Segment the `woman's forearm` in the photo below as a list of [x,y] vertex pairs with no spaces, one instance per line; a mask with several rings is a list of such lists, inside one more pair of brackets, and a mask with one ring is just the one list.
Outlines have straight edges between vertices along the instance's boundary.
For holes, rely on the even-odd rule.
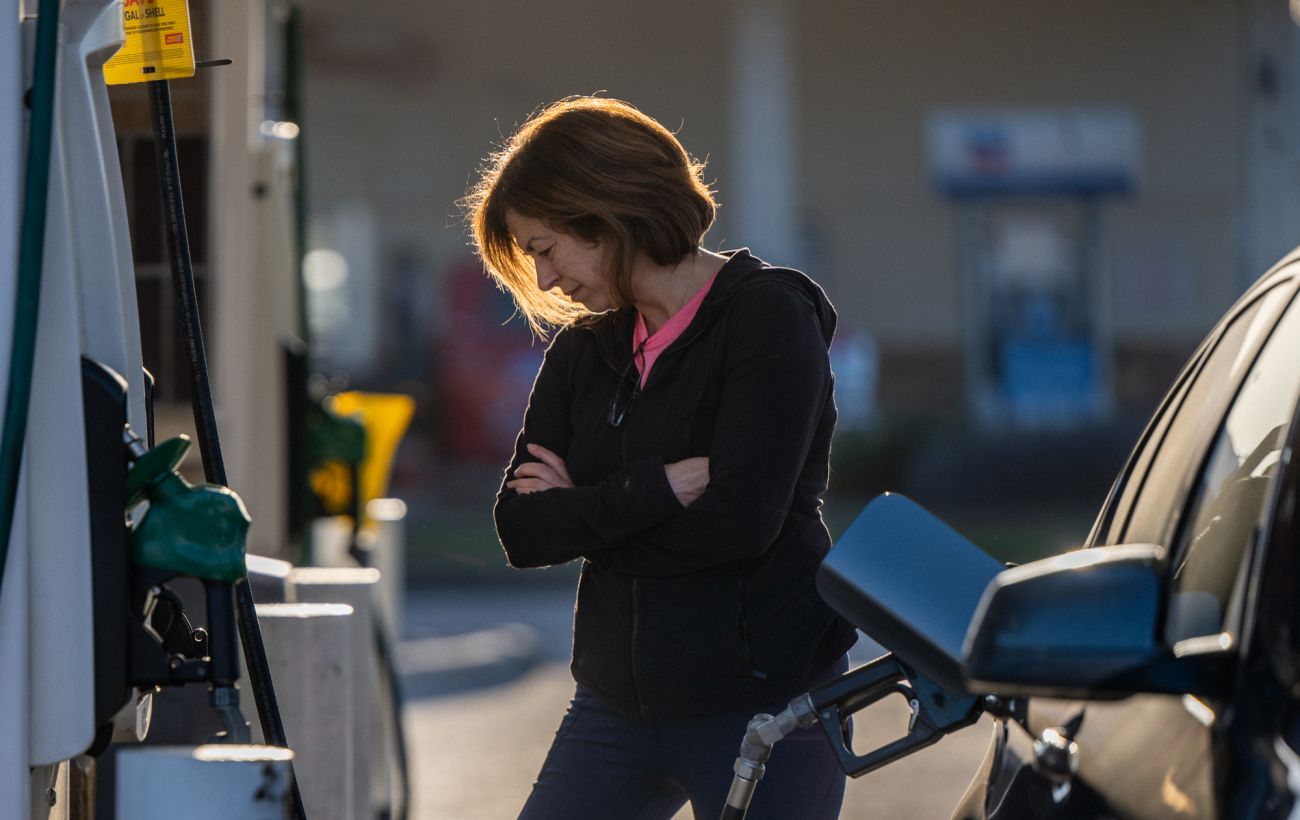
[[549,566],[622,546],[635,534],[654,527],[683,508],[669,483],[662,459],[647,459],[629,465],[594,485],[553,489],[525,494],[503,487],[494,510],[497,533],[511,565],[517,567]]

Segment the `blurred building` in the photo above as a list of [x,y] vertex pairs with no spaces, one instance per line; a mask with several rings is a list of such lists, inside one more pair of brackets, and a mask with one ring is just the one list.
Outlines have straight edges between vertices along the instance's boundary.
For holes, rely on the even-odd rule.
[[[492,299],[452,301],[470,253],[457,204],[484,157],[538,106],[573,93],[599,93],[628,100],[677,131],[690,152],[706,160],[723,206],[708,247],[748,246],[768,260],[801,266],[824,284],[841,313],[843,330],[866,335],[879,387],[858,390],[890,414],[1072,423],[1149,410],[1208,325],[1266,266],[1300,240],[1300,48],[1284,0],[1075,4],[794,2],[789,0],[612,4],[587,1],[368,4],[322,0],[300,5],[301,38],[285,40],[283,0],[194,4],[200,54],[237,59],[196,86],[207,101],[207,129],[182,127],[209,165],[200,276],[209,291],[218,378],[275,354],[254,349],[258,256],[255,198],[268,165],[249,150],[269,138],[260,125],[287,117],[281,93],[297,69],[308,203],[307,248],[329,263],[309,273],[324,320],[317,339],[326,365],[349,371],[353,384],[375,385],[389,374],[436,384],[432,400],[441,403],[448,329],[478,325],[454,314],[476,303],[495,318],[500,308]],[[968,124],[968,158],[988,176],[1016,166],[1020,124],[1047,121],[1061,132],[1053,147],[1071,175],[1069,141],[1109,116],[1125,124],[1117,167],[1124,183],[1011,189],[982,198],[954,196],[934,158],[935,122],[954,117]],[[259,411],[238,397],[231,448],[270,453],[249,435]],[[1044,414],[1082,394],[1088,413]],[[518,319],[501,331],[527,349],[528,331]],[[411,298],[412,272],[428,272],[428,289]],[[392,320],[394,301],[420,307]]]
[[1013,2],[877,4],[841,1],[802,5],[786,0],[611,5],[578,0],[545,3],[387,4],[364,10],[340,0],[321,0],[304,9],[308,128],[314,211],[324,216],[362,200],[376,213],[381,244],[417,244],[448,277],[467,252],[456,206],[480,159],[534,108],[568,94],[598,92],[633,102],[674,129],[693,153],[707,159],[723,206],[709,247],[749,246],[766,259],[804,266],[828,288],[846,327],[868,330],[880,345],[880,401],[886,411],[944,413],[970,406],[962,354],[971,321],[994,321],[964,307],[963,254],[971,254],[956,204],[939,189],[927,150],[927,123],[938,113],[975,109],[1030,113],[1103,109],[1127,116],[1138,131],[1131,190],[1099,202],[1095,224],[1081,226],[1063,200],[1027,196],[998,202],[1004,253],[1037,244],[1046,264],[1086,267],[1086,292],[1103,294],[1087,316],[1087,333],[1100,336],[1109,408],[1147,410],[1207,326],[1266,265],[1300,240],[1300,173],[1296,35],[1284,2],[1051,4],[1028,6]]

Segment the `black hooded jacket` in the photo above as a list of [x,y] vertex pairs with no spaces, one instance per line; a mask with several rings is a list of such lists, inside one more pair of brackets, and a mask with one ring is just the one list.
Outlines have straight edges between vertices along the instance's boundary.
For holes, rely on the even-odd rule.
[[[768,266],[745,250],[732,251],[688,328],[660,356],[618,428],[608,422],[615,395],[625,407],[638,375],[629,365],[635,309],[629,307],[596,316],[556,334],[537,377],[507,477],[530,456],[524,444],[538,443],[564,458],[575,487],[521,495],[502,486],[495,509],[497,532],[512,566],[533,568],[584,558],[576,604],[572,671],[579,684],[630,715],[677,717],[736,711],[780,703],[800,691],[854,642],[855,632],[823,603],[812,585],[817,564],[831,545],[820,511],[836,414],[828,350],[837,319],[821,287],[799,271]],[[709,457],[709,486],[689,508],[679,504],[667,480],[663,465],[696,456]]]

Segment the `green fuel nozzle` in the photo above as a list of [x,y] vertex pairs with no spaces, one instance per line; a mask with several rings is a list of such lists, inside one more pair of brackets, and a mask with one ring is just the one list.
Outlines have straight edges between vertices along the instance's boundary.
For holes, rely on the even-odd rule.
[[359,417],[337,413],[321,401],[312,407],[307,420],[308,450],[308,461],[314,466],[326,461],[338,461],[350,466],[360,465],[366,457],[366,427]]
[[138,437],[128,430],[126,442],[135,460],[127,475],[127,495],[129,508],[148,500],[149,508],[142,521],[130,533],[132,560],[136,566],[147,567],[205,580],[235,583],[246,575],[246,536],[251,520],[241,498],[229,488],[209,484],[191,485],[176,471],[189,448],[190,440],[184,436],[173,438],[147,450]]
[[[238,743],[249,742],[249,728],[239,708],[237,627],[233,603],[234,585],[246,576],[246,535],[251,521],[240,497],[228,488],[209,484],[192,485],[176,472],[191,443],[186,436],[175,437],[151,449],[127,426],[123,436],[131,464],[126,481],[127,509],[148,501],[148,510],[128,535],[137,589],[143,589],[142,629],[135,635],[136,644],[132,651],[132,676],[136,685],[176,685],[202,681],[210,684],[210,703],[224,729],[217,739]],[[203,584],[208,616],[207,634],[191,629],[179,598],[163,586],[169,578],[180,575],[201,580]],[[162,633],[155,611],[161,602],[166,602]]]

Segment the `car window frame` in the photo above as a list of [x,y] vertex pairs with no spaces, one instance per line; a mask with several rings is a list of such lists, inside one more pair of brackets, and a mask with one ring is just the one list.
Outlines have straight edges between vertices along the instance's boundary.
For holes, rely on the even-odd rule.
[[[1159,452],[1180,414],[1184,411],[1187,396],[1229,331],[1241,318],[1279,288],[1288,288],[1276,313],[1279,319],[1296,297],[1300,263],[1292,263],[1264,278],[1235,304],[1195,350],[1152,416],[1117,477],[1085,542],[1088,547],[1125,542],[1133,521],[1133,516]],[[1246,376],[1272,333],[1272,328],[1253,342],[1248,364],[1242,368],[1238,378],[1227,392],[1216,423],[1203,425],[1204,429],[1196,431],[1201,447],[1216,434],[1228,409],[1232,406]],[[1196,482],[1188,478],[1176,492],[1170,508],[1177,511],[1162,533],[1160,546],[1166,546],[1183,519],[1190,491]],[[1188,471],[1194,476],[1199,476],[1199,469]],[[1135,482],[1136,486],[1131,494],[1127,491]],[[1148,452],[1154,454],[1142,463]]]
[[[1219,334],[1211,334],[1194,352],[1158,405],[1129,454],[1119,474],[1113,483],[1084,543],[1088,547],[1113,544],[1117,520],[1126,522],[1131,501],[1123,503],[1125,492],[1132,481],[1139,462],[1149,447],[1153,436],[1163,437],[1170,421],[1180,408],[1188,385],[1199,373],[1214,344],[1217,344]],[[1120,510],[1125,511],[1121,517]]]
[[[1272,518],[1290,458],[1288,451],[1293,452],[1297,433],[1297,410],[1300,406],[1300,394],[1291,398],[1293,405],[1286,417],[1281,460],[1277,476],[1271,483],[1256,515],[1251,542],[1243,547],[1244,553],[1239,560],[1234,586],[1239,583],[1246,585],[1246,593],[1237,601],[1235,595],[1224,602],[1220,631],[1229,632],[1238,643],[1242,634],[1247,634],[1246,614],[1259,580],[1255,574],[1261,565],[1262,555],[1271,536],[1268,525]],[[1185,540],[1189,537],[1187,529],[1195,524],[1190,510],[1202,496],[1201,491],[1214,453],[1214,446],[1241,398],[1247,383],[1255,372],[1266,349],[1273,340],[1284,320],[1294,312],[1300,317],[1300,292],[1294,280],[1267,333],[1263,334],[1250,354],[1250,362],[1244,369],[1205,446],[1189,481],[1185,482],[1179,503],[1180,513],[1167,545],[1167,558],[1172,564],[1185,548]],[[1168,626],[1163,620],[1160,628],[1162,636]],[[1166,601],[1164,613],[1167,617],[1170,604]],[[1274,290],[1269,289],[1260,293],[1261,298]],[[1172,592],[1172,576],[1166,580]]]
[[1295,457],[1300,448],[1300,399],[1297,399],[1282,456],[1279,476],[1265,505],[1266,517],[1252,560],[1246,598],[1253,606],[1248,605],[1242,615],[1240,645],[1243,654],[1256,653],[1264,657],[1279,681],[1288,689],[1300,684],[1300,581],[1300,476],[1300,460]]

